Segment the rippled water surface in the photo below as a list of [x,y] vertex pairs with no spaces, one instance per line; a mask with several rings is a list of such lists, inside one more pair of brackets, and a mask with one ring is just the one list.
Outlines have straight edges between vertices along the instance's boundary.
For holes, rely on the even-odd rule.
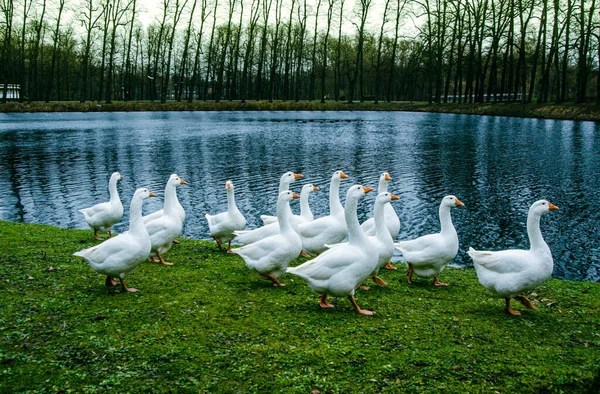
[[[342,201],[348,186],[355,183],[376,187],[379,174],[388,170],[393,178],[389,190],[402,198],[393,204],[401,220],[400,240],[439,231],[438,206],[443,195],[454,194],[467,205],[452,212],[460,241],[460,251],[454,263],[471,265],[466,249],[470,246],[480,249],[528,248],[525,223],[529,205],[543,197],[561,207],[542,219],[542,232],[555,257],[554,277],[596,281],[600,280],[599,220],[600,184],[600,133],[596,123],[436,114],[361,112],[157,112],[151,113],[76,113],[0,114],[0,219],[82,229],[88,227],[78,210],[108,199],[107,181],[112,171],[120,171],[125,177],[118,186],[126,210],[123,220],[115,226],[117,232],[127,229],[129,201],[135,189],[145,185],[160,196],[145,203],[145,213],[161,208],[164,185],[173,171],[190,183],[177,191],[187,214],[184,230],[185,237],[208,238],[208,228],[203,214],[226,210],[225,180],[234,180],[237,204],[246,217],[249,229],[259,225],[259,214],[274,213],[279,177],[285,171],[301,172],[306,177],[291,186],[298,192],[302,184],[310,181],[322,189],[311,196],[311,206],[316,217],[328,213],[329,176],[339,168],[351,177],[341,185]],[[370,193],[358,209],[361,221],[370,216],[376,193]]]

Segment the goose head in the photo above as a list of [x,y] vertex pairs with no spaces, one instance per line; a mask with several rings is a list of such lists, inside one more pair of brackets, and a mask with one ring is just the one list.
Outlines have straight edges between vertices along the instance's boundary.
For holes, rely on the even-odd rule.
[[133,198],[139,198],[143,200],[144,200],[150,197],[155,197],[157,196],[153,193],[148,190],[150,189],[144,188],[138,188],[135,192]]
[[341,180],[349,178],[343,171],[335,171],[333,175],[332,176],[332,180]]
[[227,180],[226,183],[225,187],[227,192],[233,192],[235,188],[234,187],[233,182],[231,180]]
[[112,180],[117,181],[124,178],[123,175],[118,172],[113,172],[110,179],[112,182]]
[[464,206],[464,202],[463,204],[458,198],[453,195],[448,195],[443,198],[441,205],[445,206],[450,208],[460,206]]
[[300,195],[297,194],[292,192],[293,191],[285,191],[280,193],[278,199],[281,201],[291,201],[291,200],[300,198]]
[[368,193],[374,190],[373,188],[360,185],[353,185],[348,191],[346,201],[352,200],[356,200],[356,201],[363,197]]
[[312,191],[317,191],[320,189],[312,184],[306,184],[302,187],[301,194],[308,194],[314,192]]
[[168,184],[169,185],[174,186],[187,185],[188,183],[176,174],[172,174],[169,179]]
[[531,206],[529,211],[530,213],[534,213],[540,216],[550,212],[551,211],[560,209],[555,205],[546,200],[538,200]]
[[399,197],[388,192],[381,192],[383,193],[379,193],[376,199],[376,203],[385,203],[390,202],[394,200],[398,200],[400,198]]
[[296,180],[302,178],[303,176],[302,174],[291,172],[293,171],[288,171],[281,176],[280,181],[281,184],[285,184],[289,185],[290,184]]
[[392,179],[389,173],[388,172],[384,172],[380,175],[379,180],[381,182],[388,182],[392,180]]

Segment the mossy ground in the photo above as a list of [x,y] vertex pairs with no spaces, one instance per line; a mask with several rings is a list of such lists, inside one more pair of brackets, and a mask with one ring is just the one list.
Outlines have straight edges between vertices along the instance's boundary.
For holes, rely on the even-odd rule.
[[219,251],[214,243],[184,239],[166,255],[175,266],[144,263],[128,277],[127,285],[140,289],[138,293],[124,293],[118,288],[105,288],[104,278],[71,253],[94,244],[91,231],[69,230],[40,225],[0,222],[0,392],[241,392],[330,393],[378,392],[525,393],[550,392],[581,393],[600,391],[600,283],[548,280],[532,298],[539,309],[527,310],[514,301],[514,307],[524,313],[519,317],[506,316],[503,301],[495,298],[479,285],[473,269],[446,269],[440,277],[451,286],[437,289],[429,281],[417,277],[413,285],[406,284],[404,270],[383,272],[390,286],[358,292],[357,300],[360,306],[377,312],[372,318],[354,313],[347,299],[332,299],[336,310],[320,310],[316,297],[299,277],[283,276],[284,288],[275,288],[248,270],[239,257]]
[[84,103],[74,102],[53,102],[47,103],[41,102],[23,103],[11,102],[0,105],[0,112],[103,112],[126,111],[398,111],[431,112],[462,114],[556,119],[594,121],[600,121],[600,107],[594,103],[553,103],[541,104],[531,103],[527,104],[517,103],[466,103],[458,104],[454,103],[434,104],[423,102],[362,102],[356,101],[352,103],[329,101],[322,103],[318,101],[276,101],[270,102],[266,101],[249,101],[245,103],[238,101],[195,101],[191,103],[171,101],[165,103],[145,101],[116,101],[109,104],[100,102],[90,101]]

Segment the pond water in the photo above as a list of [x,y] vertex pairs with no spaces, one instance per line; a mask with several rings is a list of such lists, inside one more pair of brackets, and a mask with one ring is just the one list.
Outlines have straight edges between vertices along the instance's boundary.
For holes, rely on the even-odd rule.
[[[126,213],[115,229],[118,233],[127,229],[129,200],[137,187],[147,186],[160,197],[145,202],[145,213],[161,208],[164,186],[170,174],[176,172],[190,184],[177,190],[187,215],[182,235],[202,239],[209,238],[204,214],[226,210],[225,180],[234,180],[238,206],[247,219],[247,228],[259,227],[259,214],[274,214],[279,176],[289,170],[302,173],[305,178],[291,185],[298,193],[302,184],[311,182],[322,189],[311,196],[311,207],[316,217],[328,214],[329,179],[334,170],[342,170],[351,177],[342,184],[340,196],[345,200],[346,189],[355,183],[376,187],[380,172],[388,171],[393,179],[388,190],[401,198],[393,204],[401,220],[400,241],[439,230],[438,206],[443,195],[455,194],[467,207],[452,210],[453,220],[459,236],[460,248],[455,265],[472,265],[466,251],[470,245],[478,249],[529,248],[525,225],[529,205],[544,197],[561,208],[543,217],[541,230],[555,257],[554,278],[600,281],[600,250],[598,245],[600,186],[600,127],[596,123],[423,113],[357,112],[154,112],[150,113],[64,113],[0,114],[0,219],[82,229],[88,227],[78,210],[108,199],[107,181],[112,171],[120,171],[125,177],[118,186]],[[369,194],[358,208],[361,221],[370,216],[376,193]],[[299,211],[298,202],[291,209]]]

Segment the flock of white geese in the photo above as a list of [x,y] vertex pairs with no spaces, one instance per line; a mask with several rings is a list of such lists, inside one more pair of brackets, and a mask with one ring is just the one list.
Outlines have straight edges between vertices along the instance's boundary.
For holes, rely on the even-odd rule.
[[[311,184],[304,185],[300,195],[290,191],[290,185],[303,176],[289,171],[281,176],[275,216],[261,215],[264,226],[245,231],[246,220],[235,204],[234,186],[231,181],[226,181],[227,211],[213,215],[205,214],[211,234],[221,249],[227,243],[227,251],[239,255],[251,270],[272,281],[274,286],[285,286],[279,279],[286,273],[296,275],[305,280],[311,290],[318,294],[320,308],[335,308],[326,297],[348,297],[356,312],[368,316],[375,312],[359,308],[354,297],[356,289],[370,277],[381,287],[388,284],[377,275],[382,268],[397,269],[389,263],[395,248],[401,252],[408,267],[407,279],[410,284],[414,275],[432,279],[435,286],[447,286],[437,279],[444,267],[454,259],[459,249],[459,240],[451,218],[451,209],[465,205],[453,195],[443,197],[439,207],[440,232],[394,243],[400,231],[400,221],[391,203],[399,198],[387,191],[391,176],[386,171],[380,175],[373,217],[361,224],[358,219],[357,208],[359,200],[374,188],[354,184],[348,190],[344,208],[339,199],[340,183],[349,176],[340,170],[332,174],[329,192],[329,215],[315,219],[309,207],[309,194],[319,188]],[[106,286],[116,286],[118,278],[123,289],[131,293],[138,290],[126,286],[123,278],[147,259],[170,265],[163,257],[181,233],[186,213],[178,200],[176,188],[187,183],[176,174],[171,175],[165,187],[164,208],[142,217],[143,200],[156,196],[146,188],[137,189],[131,201],[129,230],[112,238],[111,228],[123,216],[123,207],[117,189],[117,182],[124,177],[116,171],[109,180],[110,200],[80,211],[98,239],[98,233],[109,233],[109,238],[96,246],[73,253],[86,260],[95,271],[106,276]],[[505,299],[507,313],[518,316],[520,312],[511,308],[510,302],[513,297],[531,310],[536,308],[523,294],[533,289],[550,277],[554,266],[551,252],[540,231],[540,216],[559,208],[545,200],[539,200],[528,209],[527,228],[530,244],[530,250],[477,251],[469,248],[480,283],[498,297]],[[300,215],[293,215],[289,202],[300,198]],[[299,255],[313,258],[298,266],[289,266]],[[234,240],[245,245],[232,249],[230,243]]]

